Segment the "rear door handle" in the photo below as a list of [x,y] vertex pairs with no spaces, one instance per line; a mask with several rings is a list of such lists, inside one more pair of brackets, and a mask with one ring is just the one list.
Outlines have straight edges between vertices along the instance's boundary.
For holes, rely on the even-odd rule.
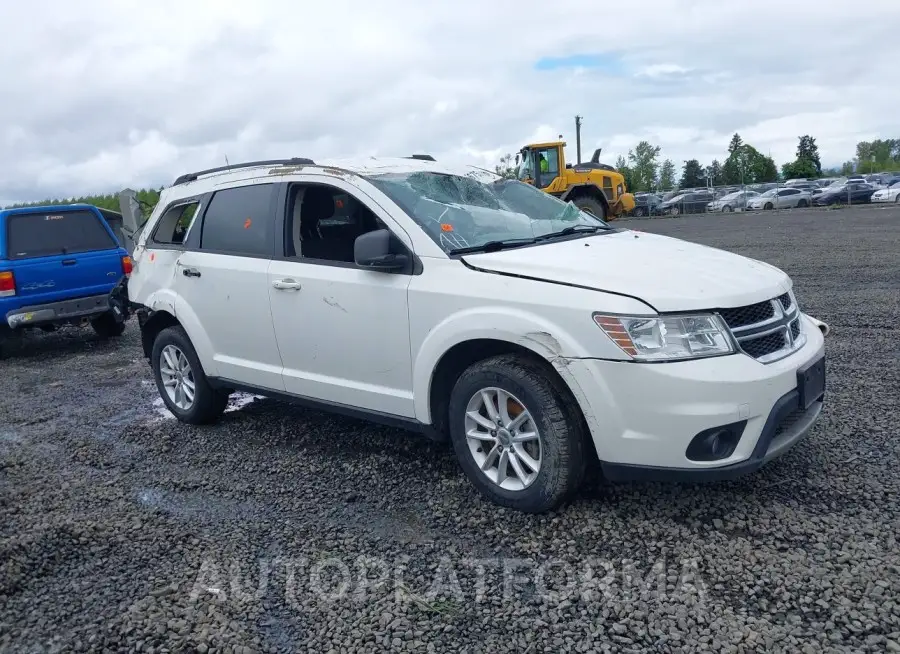
[[301,289],[301,284],[295,280],[290,278],[286,278],[273,281],[272,284],[273,288],[280,290],[292,290],[296,291]]
[[65,260],[62,260],[62,264],[63,266],[67,266],[76,265],[77,261],[76,259],[69,259]]
[[183,275],[189,277],[195,277],[199,278],[201,275],[200,271],[194,268],[183,268]]

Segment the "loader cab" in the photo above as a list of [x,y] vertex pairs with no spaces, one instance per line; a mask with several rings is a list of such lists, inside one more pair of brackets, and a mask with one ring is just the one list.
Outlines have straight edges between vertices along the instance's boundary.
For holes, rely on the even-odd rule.
[[541,189],[551,193],[564,190],[563,172],[565,168],[564,148],[566,144],[562,141],[526,145],[517,155],[517,178],[521,181],[532,184]]

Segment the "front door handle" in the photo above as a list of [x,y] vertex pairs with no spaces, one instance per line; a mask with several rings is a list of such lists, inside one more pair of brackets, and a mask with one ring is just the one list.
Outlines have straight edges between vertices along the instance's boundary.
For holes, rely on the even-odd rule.
[[290,278],[286,278],[273,281],[272,284],[273,288],[280,290],[290,290],[295,291],[301,289],[301,284],[295,280]]
[[201,275],[200,271],[194,268],[183,268],[183,275],[189,277],[195,277],[199,278]]

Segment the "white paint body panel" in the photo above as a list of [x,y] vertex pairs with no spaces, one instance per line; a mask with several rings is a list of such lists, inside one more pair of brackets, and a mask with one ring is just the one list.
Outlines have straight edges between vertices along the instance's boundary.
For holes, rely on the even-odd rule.
[[[464,257],[465,261],[450,257],[399,207],[360,175],[378,172],[435,171],[494,178],[483,170],[450,168],[422,160],[366,160],[284,168],[256,168],[215,174],[166,190],[135,250],[136,267],[128,287],[131,300],[155,310],[172,312],[184,325],[208,374],[326,402],[432,423],[429,400],[434,369],[451,347],[475,339],[496,339],[528,348],[551,363],[569,387],[583,412],[600,459],[611,462],[687,468],[711,465],[687,461],[683,455],[689,438],[703,429],[748,418],[748,433],[733,456],[714,465],[729,465],[750,455],[773,402],[796,385],[796,370],[823,351],[823,338],[812,319],[804,319],[807,345],[786,358],[766,366],[743,354],[684,362],[648,365],[633,363],[592,321],[592,312],[632,315],[737,307],[776,297],[792,288],[791,279],[780,270],[762,262],[672,238],[628,231]],[[146,237],[166,203],[252,180],[327,183],[355,194],[422,260],[422,274],[394,275],[295,260],[263,260],[206,253],[146,250]],[[297,281],[299,290],[277,290],[272,284],[280,280]],[[201,279],[182,277],[180,265],[201,269]]]

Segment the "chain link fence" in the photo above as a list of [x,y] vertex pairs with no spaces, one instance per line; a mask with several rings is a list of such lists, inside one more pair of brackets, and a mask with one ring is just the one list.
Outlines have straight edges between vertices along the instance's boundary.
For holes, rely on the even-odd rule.
[[[637,217],[719,212],[724,213],[750,211],[776,211],[790,209],[817,207],[842,207],[870,204],[874,202],[895,201],[900,194],[900,173],[884,173],[878,174],[828,178],[813,180],[790,180],[782,182],[712,186],[701,186],[689,188],[635,193],[635,208],[629,215]],[[888,192],[875,194],[886,188]]]

